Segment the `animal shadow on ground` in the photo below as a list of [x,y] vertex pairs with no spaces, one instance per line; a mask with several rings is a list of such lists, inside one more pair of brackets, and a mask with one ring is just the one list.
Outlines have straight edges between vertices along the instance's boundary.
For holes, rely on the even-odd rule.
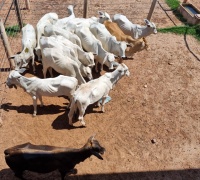
[[[52,114],[57,114],[61,112],[66,111],[66,107],[62,107],[58,105],[45,105],[42,107],[41,108],[39,104],[37,107],[37,115]],[[4,103],[6,104],[2,104],[0,109],[2,109],[6,111],[14,110],[18,112],[19,113],[29,114],[33,114],[33,105],[25,105],[17,106],[13,106],[12,103]]]
[[[180,179],[185,180],[198,180],[200,176],[200,169],[186,169],[182,170],[172,170],[152,171],[134,172],[130,172],[112,173],[102,174],[104,173],[99,174],[95,174],[77,175],[66,176],[65,179],[72,180],[78,180],[76,179],[83,180],[94,180],[98,179],[109,180],[114,180],[125,179],[130,180],[128,179],[138,180],[155,179],[159,180],[163,179],[178,180]],[[41,180],[50,180],[61,179],[60,174],[58,171],[54,171],[50,173],[44,174],[34,173],[29,171],[25,171],[23,175],[24,179],[29,180],[36,180],[34,179]],[[15,177],[13,171],[10,169],[4,169],[0,171],[0,179],[3,180],[19,180],[19,178]]]
[[[79,126],[73,126],[69,125],[69,121],[68,117],[69,109],[65,111],[64,114],[60,115],[53,121],[52,125],[53,129],[59,130],[64,129],[69,129],[67,130],[80,128],[84,128],[86,127],[81,125]],[[100,110],[94,110],[97,106],[97,104],[95,103],[90,105],[89,105],[86,110],[84,116],[87,114],[92,113],[102,113],[102,111]],[[78,109],[76,113],[75,112],[72,120],[73,124],[74,123],[78,121],[78,116],[79,114]]]

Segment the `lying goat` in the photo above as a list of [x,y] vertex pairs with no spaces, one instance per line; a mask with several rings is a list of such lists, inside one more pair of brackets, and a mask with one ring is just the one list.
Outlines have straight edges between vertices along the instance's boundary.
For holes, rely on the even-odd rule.
[[76,149],[61,147],[57,147],[45,145],[32,145],[31,143],[27,143],[19,145],[9,148],[4,151],[6,163],[14,172],[16,177],[22,178],[23,172],[27,170],[39,173],[47,173],[51,172],[55,170],[59,170],[62,180],[63,180],[67,173],[68,174],[77,173],[77,170],[73,168],[79,163],[83,161],[93,155],[102,160],[103,159],[100,154],[104,154],[105,150],[93,136],[88,139],[86,144],[80,149]]
[[70,110],[68,115],[69,119],[69,124],[73,126],[72,121],[73,115],[77,108],[78,108],[79,112],[79,119],[82,125],[85,126],[85,123],[83,118],[85,111],[88,106],[89,105],[94,103],[98,101],[98,106],[100,105],[99,100],[103,99],[102,100],[102,110],[104,113],[104,106],[106,98],[107,97],[110,90],[112,89],[113,85],[117,83],[122,77],[126,75],[129,76],[130,73],[127,66],[126,65],[122,63],[123,64],[119,64],[116,70],[112,72],[108,73],[106,73],[98,78],[81,85],[79,87],[75,92],[72,99]]
[[41,107],[42,105],[43,107],[42,96],[58,96],[65,95],[69,97],[71,103],[72,96],[78,84],[78,80],[75,78],[62,75],[57,76],[59,77],[52,78],[42,79],[35,77],[28,78],[24,76],[20,75],[18,71],[12,70],[9,75],[6,82],[7,86],[10,88],[14,86],[16,89],[18,85],[19,86],[23,88],[28,94],[30,94],[33,100],[34,111],[33,116],[36,116],[37,112],[37,101],[38,97],[41,103]]

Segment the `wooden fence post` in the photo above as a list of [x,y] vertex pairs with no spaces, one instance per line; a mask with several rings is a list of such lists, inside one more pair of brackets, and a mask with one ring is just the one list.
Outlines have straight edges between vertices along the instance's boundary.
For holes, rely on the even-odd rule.
[[20,11],[18,0],[13,0],[14,2],[16,14],[17,16],[20,29],[20,31],[23,27],[23,25]]
[[11,70],[14,70],[15,68],[15,64],[13,59],[9,59],[13,54],[11,50],[10,45],[8,40],[7,35],[5,31],[5,27],[4,26],[3,21],[0,16],[0,31],[2,35],[3,42],[7,56],[9,60]]
[[29,0],[25,0],[26,8],[28,10],[30,10],[30,1]]
[[87,18],[88,14],[88,0],[84,0],[84,7],[83,18]]
[[151,16],[152,18],[153,11],[154,11],[157,0],[153,0],[148,14],[147,18],[150,22]]

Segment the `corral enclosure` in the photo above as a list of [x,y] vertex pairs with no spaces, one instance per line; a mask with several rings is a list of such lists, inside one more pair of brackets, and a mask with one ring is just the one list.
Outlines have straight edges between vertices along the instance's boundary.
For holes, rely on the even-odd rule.
[[[21,89],[10,89],[4,84],[9,72],[9,64],[1,40],[0,65],[1,92],[0,97],[1,103],[0,116],[3,123],[0,129],[0,180],[15,179],[14,174],[7,166],[4,159],[4,150],[9,147],[26,142],[30,142],[34,144],[43,144],[78,148],[84,145],[87,140],[91,135],[96,134],[96,138],[106,149],[103,162],[93,156],[77,166],[78,175],[67,177],[71,179],[187,179],[199,179],[200,175],[200,132],[200,109],[200,43],[190,35],[158,34],[147,37],[150,49],[136,53],[133,59],[123,61],[129,68],[131,75],[120,80],[109,94],[112,99],[105,107],[105,113],[101,113],[99,108],[92,105],[87,109],[85,117],[87,128],[80,128],[78,120],[75,124],[75,128],[69,127],[66,107],[69,101],[62,97],[50,98],[44,96],[44,108],[38,107],[38,117],[32,118],[32,98]],[[88,17],[97,16],[97,10],[105,11],[112,16],[117,13],[125,14],[133,23],[143,24],[143,19],[147,17],[152,0],[129,0],[125,2],[120,0],[113,1],[109,0],[102,0],[96,1],[88,0]],[[31,11],[27,10],[23,0],[19,1],[23,23],[29,23],[35,26],[40,18],[47,12],[56,12],[60,18],[67,16],[66,6],[70,4],[76,4],[75,13],[76,17],[83,17],[83,0],[58,0],[30,1]],[[159,27],[169,27],[181,24],[163,0],[157,3],[151,20]],[[13,7],[10,8],[12,1],[4,0],[0,5],[0,15],[3,19],[6,27],[17,25],[18,21]],[[40,174],[25,172],[24,177],[28,179],[59,179],[60,175],[57,171],[49,174]],[[13,54],[21,51],[21,34],[17,33],[14,37],[8,36]],[[42,78],[42,64],[37,61],[36,74],[31,71],[27,70],[25,77],[36,76]],[[193,4],[199,8],[199,0],[194,0]],[[103,74],[108,70],[104,68]],[[11,9],[8,16],[9,8]]]

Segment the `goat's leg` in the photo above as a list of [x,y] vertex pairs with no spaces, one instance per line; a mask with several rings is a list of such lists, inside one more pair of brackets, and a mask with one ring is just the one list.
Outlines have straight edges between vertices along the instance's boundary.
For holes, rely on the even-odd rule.
[[85,126],[86,126],[86,124],[83,118],[85,111],[87,107],[88,106],[84,106],[82,105],[79,109],[79,117],[78,118],[82,125]]
[[44,66],[44,63],[43,65],[43,75],[45,79],[46,77],[46,75],[48,67]]
[[59,171],[61,175],[61,179],[64,180],[65,177],[67,173],[68,172],[64,169],[59,169]]
[[69,114],[68,112],[69,125],[73,126],[72,120],[74,113],[76,109],[76,105],[73,101],[71,104]]
[[33,52],[32,57],[32,62],[33,72],[35,73],[36,72],[35,65],[35,56]]
[[101,68],[100,71],[104,70],[103,69],[103,64],[101,64]]
[[104,107],[106,101],[105,101],[107,97],[106,95],[106,97],[102,97],[102,102],[101,111],[104,112],[105,112]]
[[50,74],[50,75],[53,79],[53,76],[52,67],[49,67],[48,70]]
[[39,99],[41,104],[40,105],[42,108],[43,106],[42,96],[38,96]]
[[35,96],[32,97],[33,101],[33,105],[34,109],[33,116],[35,117],[37,113],[37,97]]
[[95,65],[95,70],[98,74],[98,62],[96,60]]

